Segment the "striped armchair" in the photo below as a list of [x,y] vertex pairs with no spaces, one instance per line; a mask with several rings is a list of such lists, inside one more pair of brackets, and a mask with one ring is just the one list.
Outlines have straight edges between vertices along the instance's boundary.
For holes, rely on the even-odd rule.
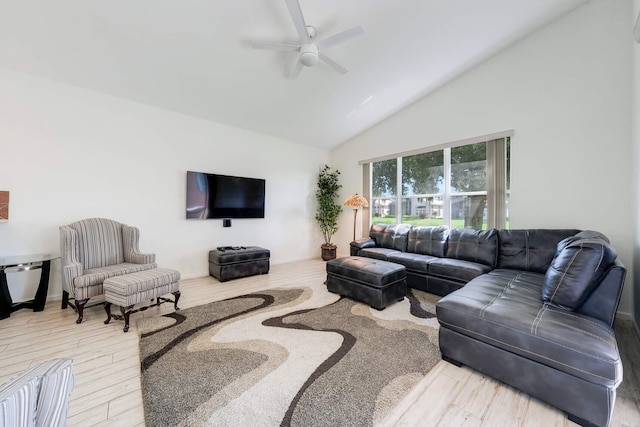
[[24,426],[47,427],[51,426],[62,427],[66,425],[69,405],[69,398],[75,383],[75,377],[73,369],[73,363],[71,359],[62,358],[47,361],[23,372],[0,386],[0,425],[20,427]]
[[[155,254],[144,254],[139,252],[139,229],[109,219],[99,218],[91,218],[82,220],[60,227],[61,265],[63,295],[62,302],[62,310],[71,305],[76,309],[78,316],[76,323],[81,323],[83,319],[83,310],[90,298],[103,294],[103,282],[107,278],[156,268]],[[74,304],[69,300],[74,299]]]

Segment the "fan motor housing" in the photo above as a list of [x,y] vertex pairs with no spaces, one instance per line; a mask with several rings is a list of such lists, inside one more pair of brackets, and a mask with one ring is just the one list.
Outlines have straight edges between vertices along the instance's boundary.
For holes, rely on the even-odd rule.
[[312,43],[306,43],[301,46],[300,51],[300,61],[303,65],[308,66],[313,66],[317,64],[318,60],[318,49],[316,45]]

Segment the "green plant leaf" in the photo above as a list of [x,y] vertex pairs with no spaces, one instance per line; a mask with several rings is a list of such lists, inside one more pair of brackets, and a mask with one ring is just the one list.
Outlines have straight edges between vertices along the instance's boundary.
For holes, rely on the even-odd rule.
[[315,218],[319,225],[326,245],[332,245],[331,240],[332,236],[339,229],[337,220],[342,210],[342,206],[337,201],[339,196],[338,191],[342,186],[338,181],[340,173],[338,170],[332,170],[326,163],[320,170],[317,183],[317,189],[315,194],[318,205],[318,209],[316,213]]

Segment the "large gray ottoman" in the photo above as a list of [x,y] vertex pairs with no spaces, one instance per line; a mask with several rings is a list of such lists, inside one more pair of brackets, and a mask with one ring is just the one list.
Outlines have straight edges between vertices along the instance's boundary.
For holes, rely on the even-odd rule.
[[222,282],[233,279],[260,274],[265,274],[269,272],[270,250],[250,245],[249,247],[224,248],[209,251],[209,269],[210,275]]
[[402,300],[406,294],[406,271],[403,265],[364,257],[352,256],[329,260],[326,265],[327,277],[327,289],[331,292],[346,296],[358,301],[363,302],[380,311],[393,302]]

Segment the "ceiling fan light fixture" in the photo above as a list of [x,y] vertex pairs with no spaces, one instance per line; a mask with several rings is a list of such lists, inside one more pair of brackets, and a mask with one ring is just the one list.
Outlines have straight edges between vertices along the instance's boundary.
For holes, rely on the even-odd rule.
[[284,76],[296,79],[304,67],[312,67],[321,61],[339,73],[344,74],[348,72],[346,68],[329,57],[320,51],[344,42],[352,38],[363,34],[363,30],[361,26],[357,26],[343,31],[333,35],[318,42],[313,41],[316,35],[316,29],[312,26],[307,26],[299,4],[299,0],[284,0],[292,19],[298,35],[298,44],[264,43],[253,43],[253,47],[263,49],[268,49],[286,52],[298,52],[297,56],[293,57],[285,69]]
[[317,64],[318,60],[318,49],[316,45],[312,43],[306,43],[301,46],[300,51],[300,61],[303,65],[308,66],[313,66]]

